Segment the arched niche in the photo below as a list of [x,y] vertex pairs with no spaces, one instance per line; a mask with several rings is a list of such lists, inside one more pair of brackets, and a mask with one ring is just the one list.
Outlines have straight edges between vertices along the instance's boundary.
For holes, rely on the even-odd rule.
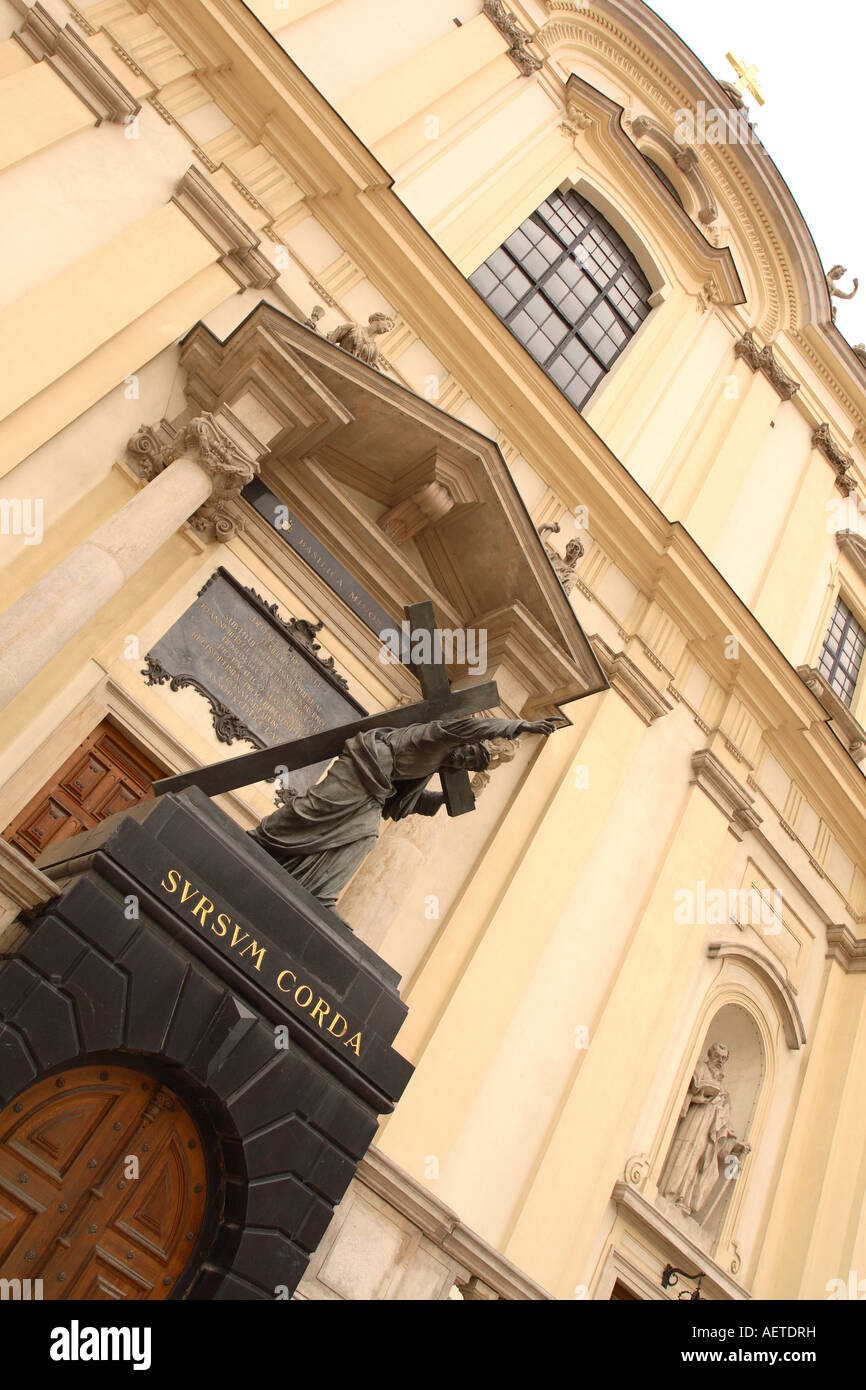
[[[718,1005],[703,1028],[686,1077],[680,1079],[675,1108],[675,1121],[659,1168],[657,1205],[697,1242],[708,1249],[717,1246],[735,1202],[740,1209],[743,1182],[747,1182],[753,1142],[759,1129],[758,1118],[766,1092],[769,1069],[768,1035],[755,1012],[737,1000],[730,1000]],[[718,1059],[708,1055],[717,1043],[726,1047],[728,1056],[721,1065],[721,1077],[713,1081],[711,1073],[719,1070]],[[713,1084],[719,1087],[718,1095],[706,1095]],[[738,1147],[739,1143],[751,1146],[746,1152]]]

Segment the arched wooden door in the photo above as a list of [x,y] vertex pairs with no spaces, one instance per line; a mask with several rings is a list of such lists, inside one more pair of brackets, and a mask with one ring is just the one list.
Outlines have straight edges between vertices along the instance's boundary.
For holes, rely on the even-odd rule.
[[200,1134],[176,1094],[146,1074],[107,1063],[73,1068],[38,1082],[0,1111],[0,1278],[41,1279],[43,1299],[161,1299],[169,1297],[195,1248],[206,1206],[206,1162]]

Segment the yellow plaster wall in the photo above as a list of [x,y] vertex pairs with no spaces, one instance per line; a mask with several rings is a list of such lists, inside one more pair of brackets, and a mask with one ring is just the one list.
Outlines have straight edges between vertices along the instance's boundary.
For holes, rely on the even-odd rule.
[[44,61],[16,70],[8,71],[0,80],[0,170],[10,167],[34,153],[68,136],[95,124],[97,118],[54,70]]

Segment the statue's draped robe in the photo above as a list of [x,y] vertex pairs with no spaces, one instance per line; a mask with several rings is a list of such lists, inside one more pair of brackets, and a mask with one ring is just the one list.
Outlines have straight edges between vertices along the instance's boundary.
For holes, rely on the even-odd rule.
[[442,767],[451,751],[466,744],[497,737],[517,738],[523,721],[469,718],[436,721],[395,729],[381,728],[360,733],[346,741],[341,754],[321,781],[267,817],[252,835],[305,887],[330,906],[376,842],[381,816],[396,820],[413,813],[433,814],[441,803],[424,792],[428,780]]
[[[681,1205],[688,1213],[697,1213],[705,1206],[720,1176],[720,1161],[728,1150],[727,1140],[734,1138],[729,1128],[730,1114],[730,1097],[725,1090],[721,1072],[715,1073],[705,1061],[698,1064],[683,1105],[680,1122],[677,1129],[660,1186],[664,1195]],[[701,1095],[701,1087],[710,1084],[721,1086],[720,1093],[711,1099]]]

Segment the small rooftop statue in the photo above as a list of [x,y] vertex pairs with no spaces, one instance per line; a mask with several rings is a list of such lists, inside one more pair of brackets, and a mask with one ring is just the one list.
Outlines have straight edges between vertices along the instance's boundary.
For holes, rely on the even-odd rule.
[[378,370],[382,370],[382,360],[375,338],[389,332],[395,327],[395,321],[393,317],[383,312],[377,312],[370,315],[367,326],[352,322],[343,324],[326,335],[328,340]]
[[[849,300],[856,296],[859,285],[858,277],[853,277],[853,288],[848,293],[839,288],[837,282],[847,273],[846,268],[840,265],[835,265],[826,273],[827,287],[832,298]],[[836,322],[836,306],[831,308],[832,322]]]
[[564,556],[559,554],[545,538],[546,535],[560,533],[560,523],[545,523],[537,529],[549,559],[566,594],[570,593],[576,582],[576,570],[578,562],[586,551],[580,539],[575,538],[567,542]]

